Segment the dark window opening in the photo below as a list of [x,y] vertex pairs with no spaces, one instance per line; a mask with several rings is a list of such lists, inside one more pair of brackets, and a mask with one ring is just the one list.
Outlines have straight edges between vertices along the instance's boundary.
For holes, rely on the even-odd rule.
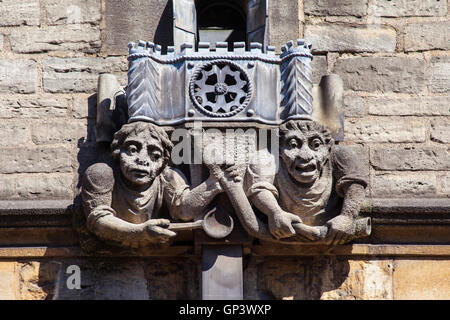
[[246,10],[244,10],[244,6],[246,6],[246,1],[207,1],[196,1],[197,19],[197,38],[199,42],[209,42],[214,48],[216,42],[228,42],[231,50],[233,42],[246,42],[247,32]]

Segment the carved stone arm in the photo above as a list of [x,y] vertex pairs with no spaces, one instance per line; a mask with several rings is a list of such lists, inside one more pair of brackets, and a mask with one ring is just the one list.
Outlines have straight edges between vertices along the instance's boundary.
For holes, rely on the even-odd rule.
[[90,230],[100,238],[104,240],[109,240],[122,243],[121,244],[133,247],[138,247],[153,243],[164,243],[177,234],[165,228],[169,227],[170,221],[163,219],[152,219],[140,224],[133,224],[116,217],[112,213],[114,210],[107,206],[99,206],[92,211],[88,216],[88,226]]
[[219,182],[211,177],[196,187],[190,190],[185,191],[182,197],[180,211],[178,215],[181,220],[185,221],[189,221],[201,215],[206,207],[219,193],[223,192]]
[[343,203],[342,209],[340,214],[346,216],[353,217],[351,218],[356,218],[359,214],[361,207],[363,201],[365,197],[365,188],[361,184],[355,183],[349,186],[346,191],[345,197]]

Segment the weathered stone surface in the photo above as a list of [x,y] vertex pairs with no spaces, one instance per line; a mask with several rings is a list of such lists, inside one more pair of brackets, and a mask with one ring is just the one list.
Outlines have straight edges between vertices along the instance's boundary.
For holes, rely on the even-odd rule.
[[372,4],[372,8],[374,16],[391,17],[425,16],[445,16],[447,13],[447,1],[427,0],[416,1],[404,0],[387,1],[385,0],[374,0],[376,1]]
[[404,30],[404,44],[406,52],[411,51],[433,50],[435,49],[450,50],[450,36],[448,30],[450,30],[450,24],[449,20],[444,22],[420,23],[408,24]]
[[28,142],[30,138],[30,132],[29,124],[25,123],[20,123],[7,121],[3,121],[2,126],[2,130],[0,130],[0,146],[10,146],[10,147],[14,146],[18,147]]
[[257,266],[257,285],[258,291],[266,296],[265,298],[289,300],[299,300],[306,299],[306,282],[307,266],[306,262],[300,258],[290,257],[279,257],[278,259],[261,261]]
[[359,120],[353,119],[349,119],[345,123],[345,135],[347,140],[354,142],[387,142],[396,143],[419,142],[424,142],[426,135],[426,125],[422,120],[399,119],[383,119],[383,121],[376,121],[368,119]]
[[437,183],[435,174],[431,174],[428,172],[419,172],[415,173],[376,173],[373,178],[372,191],[372,197],[396,198],[394,197],[403,198],[418,196],[429,197],[436,196],[436,185]]
[[354,144],[353,144],[346,146],[348,147],[355,153],[359,161],[360,166],[362,175],[367,176],[369,175],[370,169],[370,165],[369,158],[370,160],[369,151],[369,147],[364,145]]
[[81,51],[91,53],[99,51],[101,46],[100,35],[100,28],[87,25],[68,25],[66,26],[52,26],[37,29],[30,27],[26,27],[13,30],[10,35],[11,47],[14,52],[23,53],[33,53],[53,51]]
[[149,259],[144,266],[149,299],[182,299],[195,300],[201,298],[200,279],[201,278],[200,269],[201,263],[200,259],[187,257],[182,259],[172,258],[159,258]]
[[387,92],[391,91],[396,92],[415,93],[419,92],[424,88],[425,82],[425,71],[426,65],[424,59],[413,57],[356,57],[354,58],[342,58],[337,60],[335,67],[335,72],[339,74],[343,79],[345,88],[357,91],[366,91],[370,92],[377,91]]
[[430,66],[430,76],[429,91],[439,93],[450,92],[450,76],[449,78],[450,70],[450,56],[436,56],[431,59]]
[[17,96],[13,97],[0,98],[0,118],[8,119],[11,118],[40,118],[63,117],[67,116],[67,109],[70,103],[68,99],[56,97],[26,96]]
[[[301,26],[299,22],[298,7],[297,1],[283,0],[275,1],[269,1],[269,43],[274,46],[279,50],[287,41],[301,38]],[[283,21],[283,23],[279,23],[279,21]]]
[[438,175],[438,193],[440,196],[449,197],[450,197],[450,173],[445,173],[441,175]]
[[50,172],[48,173],[57,172],[71,172],[71,153],[69,149],[58,147],[50,147],[48,148],[4,148],[0,149],[0,173],[29,173]]
[[[371,300],[392,299],[392,279],[393,265],[392,260],[371,260],[367,261],[355,260],[345,260],[329,259],[331,260],[321,272],[315,275],[317,282],[320,282],[319,288],[322,293],[319,299],[326,300]],[[344,281],[336,288],[337,279],[341,278]]]
[[73,189],[73,174],[64,174],[40,174],[14,175],[16,187],[17,197],[21,199],[65,199],[72,198],[74,194]]
[[441,120],[436,120],[431,123],[431,140],[436,142],[443,143],[450,143],[450,121],[448,120],[443,119]]
[[62,266],[61,263],[54,261],[42,262],[32,261],[30,262],[20,263],[18,266],[18,274],[20,286],[20,299],[25,300],[44,300],[53,298],[55,296],[59,273]]
[[125,61],[118,57],[111,57],[109,58],[48,58],[43,61],[43,85],[45,90],[52,93],[63,92],[80,92],[93,93],[97,88],[98,74],[102,72],[121,72],[121,77],[128,66]]
[[172,29],[173,21],[172,6],[171,1],[163,0],[159,0],[149,1],[144,3],[140,0],[120,1],[122,0],[108,0],[106,4],[105,21],[106,25],[105,32],[105,41],[102,49],[105,53],[113,55],[123,55],[128,53],[127,42],[141,40],[151,41],[163,45],[173,45],[173,33]]
[[12,198],[15,194],[15,178],[10,175],[0,175],[0,199],[8,199]]
[[[372,115],[403,116],[410,115],[421,116],[427,116],[450,115],[450,107],[448,101],[450,101],[450,96],[427,96],[411,97],[385,96],[383,97],[375,97],[359,98],[358,105],[365,104],[368,108],[368,113]],[[348,101],[352,102],[351,97]]]
[[450,299],[450,260],[411,259],[405,260],[396,259],[394,263],[393,283],[394,289],[394,294],[393,298],[397,300],[446,300]]
[[327,75],[327,70],[328,66],[327,61],[327,57],[325,56],[314,56],[314,58],[312,61],[311,65],[313,72],[313,83],[315,84],[319,84],[322,77],[322,76]]
[[56,0],[46,0],[46,12],[47,22],[49,25],[68,24],[89,23],[96,24],[100,22],[101,18],[101,0],[77,0],[71,1],[69,5],[66,3]]
[[75,122],[73,121],[69,122],[60,120],[62,121],[53,121],[39,122],[33,123],[31,133],[32,141],[36,144],[47,144],[69,142],[75,144],[78,142],[85,142],[88,140],[87,135],[87,127],[85,123],[81,122]]
[[394,52],[396,47],[396,32],[393,28],[376,26],[355,27],[335,24],[328,24],[324,25],[305,25],[304,37],[313,43],[313,52],[327,52],[331,51],[344,52]]
[[343,104],[345,117],[362,117],[366,115],[367,111],[367,99],[368,98],[359,96],[345,95],[344,98]]
[[430,170],[436,171],[441,170],[450,170],[450,149],[446,148],[430,147],[423,147],[420,146],[416,147],[388,148],[378,148],[372,149],[371,158],[371,163],[376,170],[398,170],[402,171],[407,170],[413,170],[411,171],[421,170],[425,171]]
[[337,1],[333,0],[304,0],[304,10],[305,14],[323,16],[362,16],[366,15],[367,11],[367,0],[356,1],[348,0]]
[[2,34],[0,34],[0,53],[3,49],[3,40],[4,38]]
[[6,26],[29,25],[39,25],[40,19],[40,0],[3,0],[0,7],[0,17],[3,17],[0,20],[0,27]]
[[97,96],[95,95],[85,95],[79,96],[77,95],[74,99],[73,105],[72,114],[75,118],[94,118],[96,115],[97,109],[96,111],[97,105]]
[[31,60],[21,59],[0,59],[0,93],[9,93],[13,92],[18,93],[31,93],[35,92],[38,81],[38,74],[36,62]]
[[0,300],[13,300],[17,299],[16,295],[18,283],[17,282],[15,268],[16,262],[6,262],[0,261]]

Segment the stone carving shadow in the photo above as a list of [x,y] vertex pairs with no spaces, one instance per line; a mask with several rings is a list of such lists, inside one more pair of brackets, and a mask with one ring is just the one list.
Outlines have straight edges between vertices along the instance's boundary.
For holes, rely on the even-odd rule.
[[325,297],[333,299],[347,299],[351,298],[351,292],[347,292],[345,282],[350,272],[350,264],[345,258],[339,259],[332,257],[316,256],[318,257],[279,257],[268,256],[264,257],[252,257],[245,259],[244,272],[244,276],[247,280],[247,284],[244,288],[244,299],[257,300],[261,299],[278,300],[284,299],[291,300],[318,300]]

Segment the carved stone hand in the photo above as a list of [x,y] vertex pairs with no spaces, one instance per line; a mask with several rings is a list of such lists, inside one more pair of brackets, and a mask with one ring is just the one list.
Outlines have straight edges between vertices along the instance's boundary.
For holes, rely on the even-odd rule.
[[347,243],[353,239],[355,232],[355,220],[352,216],[340,215],[332,219],[327,222],[327,225],[329,229],[325,241],[328,244],[333,244],[335,245]]
[[165,243],[171,239],[169,238],[175,237],[176,233],[167,229],[170,225],[170,221],[166,219],[152,219],[143,223],[144,227],[144,231],[146,232],[146,239],[151,243]]
[[296,232],[292,224],[297,223],[302,223],[302,220],[297,216],[293,214],[283,211],[279,211],[271,215],[270,215],[268,219],[270,232],[278,239],[282,238],[286,238],[294,235]]

